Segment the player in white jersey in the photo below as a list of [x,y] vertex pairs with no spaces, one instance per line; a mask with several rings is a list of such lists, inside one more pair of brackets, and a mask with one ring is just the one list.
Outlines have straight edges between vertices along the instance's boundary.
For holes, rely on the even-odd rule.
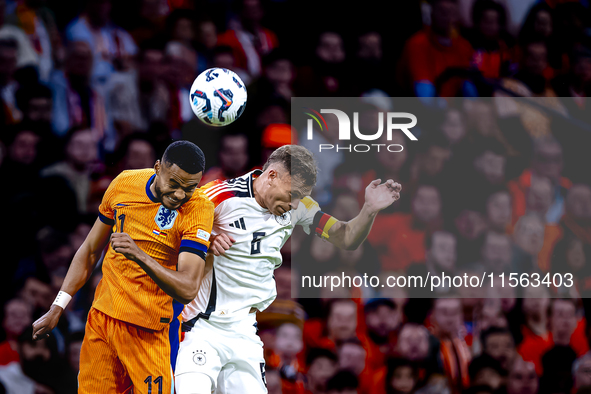
[[183,309],[183,326],[185,337],[179,349],[175,374],[176,394],[233,394],[238,393],[267,394],[264,372],[263,344],[256,333],[256,312],[265,310],[276,298],[276,288],[273,272],[282,262],[280,250],[291,234],[296,225],[301,225],[308,234],[314,232],[340,248],[355,249],[365,240],[378,212],[390,205],[400,197],[401,186],[390,179],[382,184],[376,179],[366,188],[365,203],[358,216],[348,222],[342,222],[321,211],[317,203],[309,197],[316,180],[316,167],[312,154],[302,146],[288,145],[275,150],[261,171],[254,171],[236,179],[210,182],[202,189],[215,206],[214,221],[210,251],[207,255],[205,273],[197,298]]

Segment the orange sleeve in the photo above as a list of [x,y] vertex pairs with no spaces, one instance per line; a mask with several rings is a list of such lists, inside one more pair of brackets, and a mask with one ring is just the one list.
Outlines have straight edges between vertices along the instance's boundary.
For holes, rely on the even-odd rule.
[[117,184],[119,180],[121,175],[120,175],[111,182],[104,195],[101,203],[99,207],[99,219],[104,223],[110,225],[114,225],[115,223],[114,201],[117,194]]
[[190,252],[205,256],[210,244],[209,240],[212,229],[214,216],[214,204],[204,195],[196,201],[189,214],[184,220],[181,232],[181,237],[180,252]]

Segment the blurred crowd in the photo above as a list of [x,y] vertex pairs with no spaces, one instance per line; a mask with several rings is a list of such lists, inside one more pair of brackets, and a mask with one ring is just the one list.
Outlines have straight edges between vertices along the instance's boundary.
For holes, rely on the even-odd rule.
[[[273,149],[291,142],[305,143],[303,128],[290,126],[290,97],[355,97],[362,130],[376,130],[377,114],[397,109],[392,97],[411,97],[422,105],[417,143],[394,131],[390,143],[404,146],[402,153],[370,152],[361,155],[343,151],[318,156],[319,180],[313,196],[325,211],[344,221],[353,218],[364,203],[364,189],[372,179],[393,179],[403,185],[402,198],[378,215],[368,240],[357,251],[340,251],[318,237],[307,237],[299,228],[284,248],[284,264],[276,270],[278,300],[257,318],[267,361],[265,376],[270,394],[510,393],[591,393],[591,334],[584,317],[590,314],[591,268],[591,178],[588,148],[591,144],[591,117],[586,98],[591,92],[591,16],[588,0],[414,0],[391,2],[368,0],[351,8],[340,1],[282,0],[0,0],[0,173],[2,217],[0,240],[2,247],[0,369],[0,393],[76,393],[80,349],[86,319],[101,273],[99,268],[70,304],[52,337],[38,342],[31,341],[31,323],[49,308],[62,283],[71,260],[96,219],[101,198],[110,181],[123,170],[152,167],[169,143],[180,138],[193,141],[204,150],[208,166],[202,183],[218,178],[231,178],[261,166]],[[350,274],[386,275],[443,273],[573,273],[574,286],[496,287],[494,293],[446,288],[433,300],[408,288],[314,289],[315,293],[297,296],[301,275]],[[224,67],[236,71],[248,86],[248,104],[242,118],[224,129],[211,128],[194,118],[188,99],[190,86],[197,75],[209,67]],[[319,131],[327,143],[338,141],[333,128]]]

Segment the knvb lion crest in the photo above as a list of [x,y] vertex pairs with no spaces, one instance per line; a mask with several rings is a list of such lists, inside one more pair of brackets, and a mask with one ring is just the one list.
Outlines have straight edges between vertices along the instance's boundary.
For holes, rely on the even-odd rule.
[[172,228],[175,220],[178,214],[176,210],[170,210],[164,207],[165,206],[160,206],[155,218],[156,223],[161,230],[167,230]]

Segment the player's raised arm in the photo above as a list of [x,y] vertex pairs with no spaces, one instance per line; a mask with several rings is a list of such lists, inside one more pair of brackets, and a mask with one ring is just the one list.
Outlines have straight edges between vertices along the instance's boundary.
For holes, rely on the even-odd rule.
[[44,339],[55,328],[64,310],[72,296],[76,294],[80,289],[88,280],[97,264],[108,241],[112,226],[104,223],[99,219],[97,219],[90,232],[83,243],[75,254],[57,298],[47,313],[33,323],[33,339]]
[[340,248],[348,250],[353,250],[358,248],[368,235],[378,212],[387,207],[400,198],[401,185],[392,180],[388,180],[382,184],[380,178],[371,182],[367,187],[365,193],[365,202],[361,210],[357,216],[348,222],[339,221],[325,214],[326,218],[319,217],[317,222],[322,222],[322,231],[328,233],[328,241]]

